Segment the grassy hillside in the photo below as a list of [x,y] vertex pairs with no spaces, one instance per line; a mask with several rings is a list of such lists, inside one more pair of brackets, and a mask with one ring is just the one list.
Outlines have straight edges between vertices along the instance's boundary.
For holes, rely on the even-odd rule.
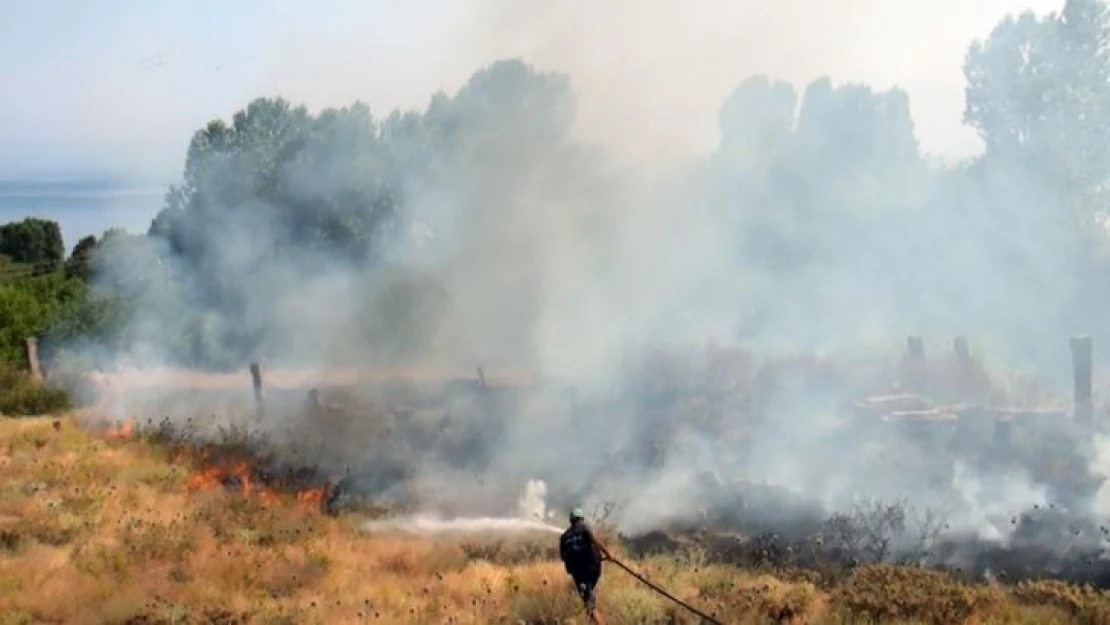
[[[215,477],[216,459],[172,449],[121,433],[91,435],[67,418],[0,420],[0,623],[583,623],[581,610],[555,557],[553,537],[422,538],[359,533],[355,517],[329,517],[318,512],[319,491],[281,494],[242,480],[229,488]],[[942,575],[918,570],[881,567],[862,569],[836,583],[819,584],[701,563],[696,554],[629,561],[654,580],[730,623],[846,623],[872,616],[887,622],[1093,623],[1110,621],[1110,596],[1049,581],[1008,589],[957,584]],[[601,606],[609,623],[694,622],[613,567],[601,583]]]

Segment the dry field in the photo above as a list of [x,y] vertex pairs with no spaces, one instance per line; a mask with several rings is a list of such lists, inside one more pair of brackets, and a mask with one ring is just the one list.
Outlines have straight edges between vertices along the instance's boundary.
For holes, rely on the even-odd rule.
[[[124,432],[88,433],[71,418],[0,420],[0,623],[584,623],[582,612],[557,561],[552,536],[424,538],[360,533],[358,517],[328,517],[317,510],[321,491],[277,492],[243,480],[218,479],[217,472],[234,473],[237,465],[195,451],[172,449]],[[865,568],[838,580],[801,579],[707,564],[694,554],[628,561],[657,582],[728,623],[842,623],[868,621],[911,623],[1110,623],[1110,596],[1051,581],[1010,588],[961,585],[938,573],[889,567]],[[601,583],[600,604],[608,623],[678,623],[695,621],[611,566]]]

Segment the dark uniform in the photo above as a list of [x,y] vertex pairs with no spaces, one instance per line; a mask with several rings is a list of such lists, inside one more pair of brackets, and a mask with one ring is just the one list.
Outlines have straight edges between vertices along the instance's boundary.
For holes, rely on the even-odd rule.
[[576,519],[560,538],[560,555],[567,573],[571,576],[588,612],[593,613],[596,607],[596,598],[595,589],[601,575],[602,555],[598,548],[591,531],[584,520]]

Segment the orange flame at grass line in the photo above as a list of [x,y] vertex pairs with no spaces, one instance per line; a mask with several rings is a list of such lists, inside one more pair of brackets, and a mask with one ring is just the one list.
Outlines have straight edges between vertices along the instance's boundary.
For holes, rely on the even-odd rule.
[[304,490],[297,493],[297,501],[300,508],[310,510],[319,510],[322,506],[328,494],[328,486],[322,486],[320,487]]
[[232,478],[237,479],[242,486],[243,494],[250,494],[251,489],[250,468],[249,464],[245,462],[240,462],[230,466],[214,466],[203,469],[192,475],[187,482],[186,487],[189,491],[209,490],[220,487]]
[[[186,480],[186,491],[193,492],[215,490],[234,480],[241,486],[241,493],[245,496],[256,496],[264,505],[279,505],[282,500],[282,494],[280,490],[259,484],[250,461],[240,461],[230,464],[225,461],[197,470]],[[209,465],[216,450],[206,445],[182,445],[172,452],[171,462],[175,464]],[[317,511],[321,509],[330,491],[328,485],[300,490],[295,493],[297,507],[307,511]],[[136,418],[132,417],[125,420],[116,422],[104,434],[106,439],[116,441],[129,440],[136,436]]]
[[105,434],[106,438],[110,440],[125,440],[133,438],[135,433],[135,424],[133,418],[121,422],[117,422],[114,426],[110,427]]
[[[264,505],[278,505],[283,498],[278,490],[260,485],[253,478],[252,466],[248,462],[242,461],[231,465],[213,466],[201,470],[193,474],[186,483],[186,489],[191,492],[213,490],[223,486],[232,479],[237,480],[241,487],[241,493],[245,496],[256,496]],[[328,486],[322,486],[298,491],[295,496],[299,508],[309,511],[320,509],[328,493]]]

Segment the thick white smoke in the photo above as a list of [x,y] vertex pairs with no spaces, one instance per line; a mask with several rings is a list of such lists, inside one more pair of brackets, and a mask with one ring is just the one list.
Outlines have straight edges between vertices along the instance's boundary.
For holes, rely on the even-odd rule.
[[[323,397],[355,396],[326,414],[348,413],[331,425],[307,422],[315,452],[297,451],[335,474],[350,468],[374,495],[441,513],[400,522],[422,531],[543,524],[548,501],[621,502],[614,520],[629,532],[700,519],[716,508],[756,510],[771,521],[787,521],[795,510],[742,500],[740,483],[770,485],[814,505],[839,509],[865,495],[908,496],[914,504],[951,507],[952,528],[1003,541],[1009,515],[1050,500],[1050,490],[981,440],[975,462],[944,462],[948,451],[852,424],[851,403],[865,394],[891,391],[895,363],[906,333],[927,336],[930,362],[953,335],[970,335],[974,346],[1004,344],[1008,362],[1041,370],[1056,393],[1067,388],[1067,335],[1106,328],[1104,293],[1083,287],[1096,270],[1051,183],[1000,160],[942,170],[919,147],[915,93],[889,86],[900,78],[891,67],[875,88],[850,83],[851,70],[878,51],[859,52],[826,73],[802,62],[769,78],[749,78],[752,55],[779,58],[765,32],[741,61],[695,55],[695,30],[662,41],[680,52],[665,69],[682,78],[659,103],[651,62],[633,66],[628,86],[612,64],[632,54],[636,23],[653,32],[701,21],[696,10],[608,3],[581,34],[572,34],[568,17],[588,10],[576,2],[532,14],[492,1],[474,32],[499,32],[523,24],[537,68],[518,61],[472,63],[470,80],[438,81],[428,103],[395,113],[356,107],[316,115],[267,100],[196,135],[179,202],[159,218],[154,236],[106,244],[98,257],[98,286],[128,299],[127,322],[111,345],[75,346],[113,366],[144,369],[187,365],[243,371],[249,361],[263,362],[268,389],[282,388],[280,370],[313,371],[303,385],[324,386]],[[683,103],[716,113],[710,141],[694,140],[699,149],[631,159],[646,131],[660,127],[653,143],[664,145],[690,121],[668,125]],[[891,9],[863,1],[856,16],[830,8],[819,31],[831,50]],[[396,391],[386,378],[441,382],[480,368],[492,378],[483,392]],[[291,442],[304,397],[275,395],[260,429]],[[198,411],[198,397],[151,393],[118,410],[155,409],[179,422]],[[742,10],[716,8],[746,29],[768,22],[766,10],[744,3]],[[521,484],[532,479],[517,520],[500,520]],[[500,392],[498,375],[526,380],[535,393]],[[791,25],[790,51],[816,27],[808,23]],[[713,354],[735,369],[714,378]],[[339,385],[335,370],[357,372]]]

